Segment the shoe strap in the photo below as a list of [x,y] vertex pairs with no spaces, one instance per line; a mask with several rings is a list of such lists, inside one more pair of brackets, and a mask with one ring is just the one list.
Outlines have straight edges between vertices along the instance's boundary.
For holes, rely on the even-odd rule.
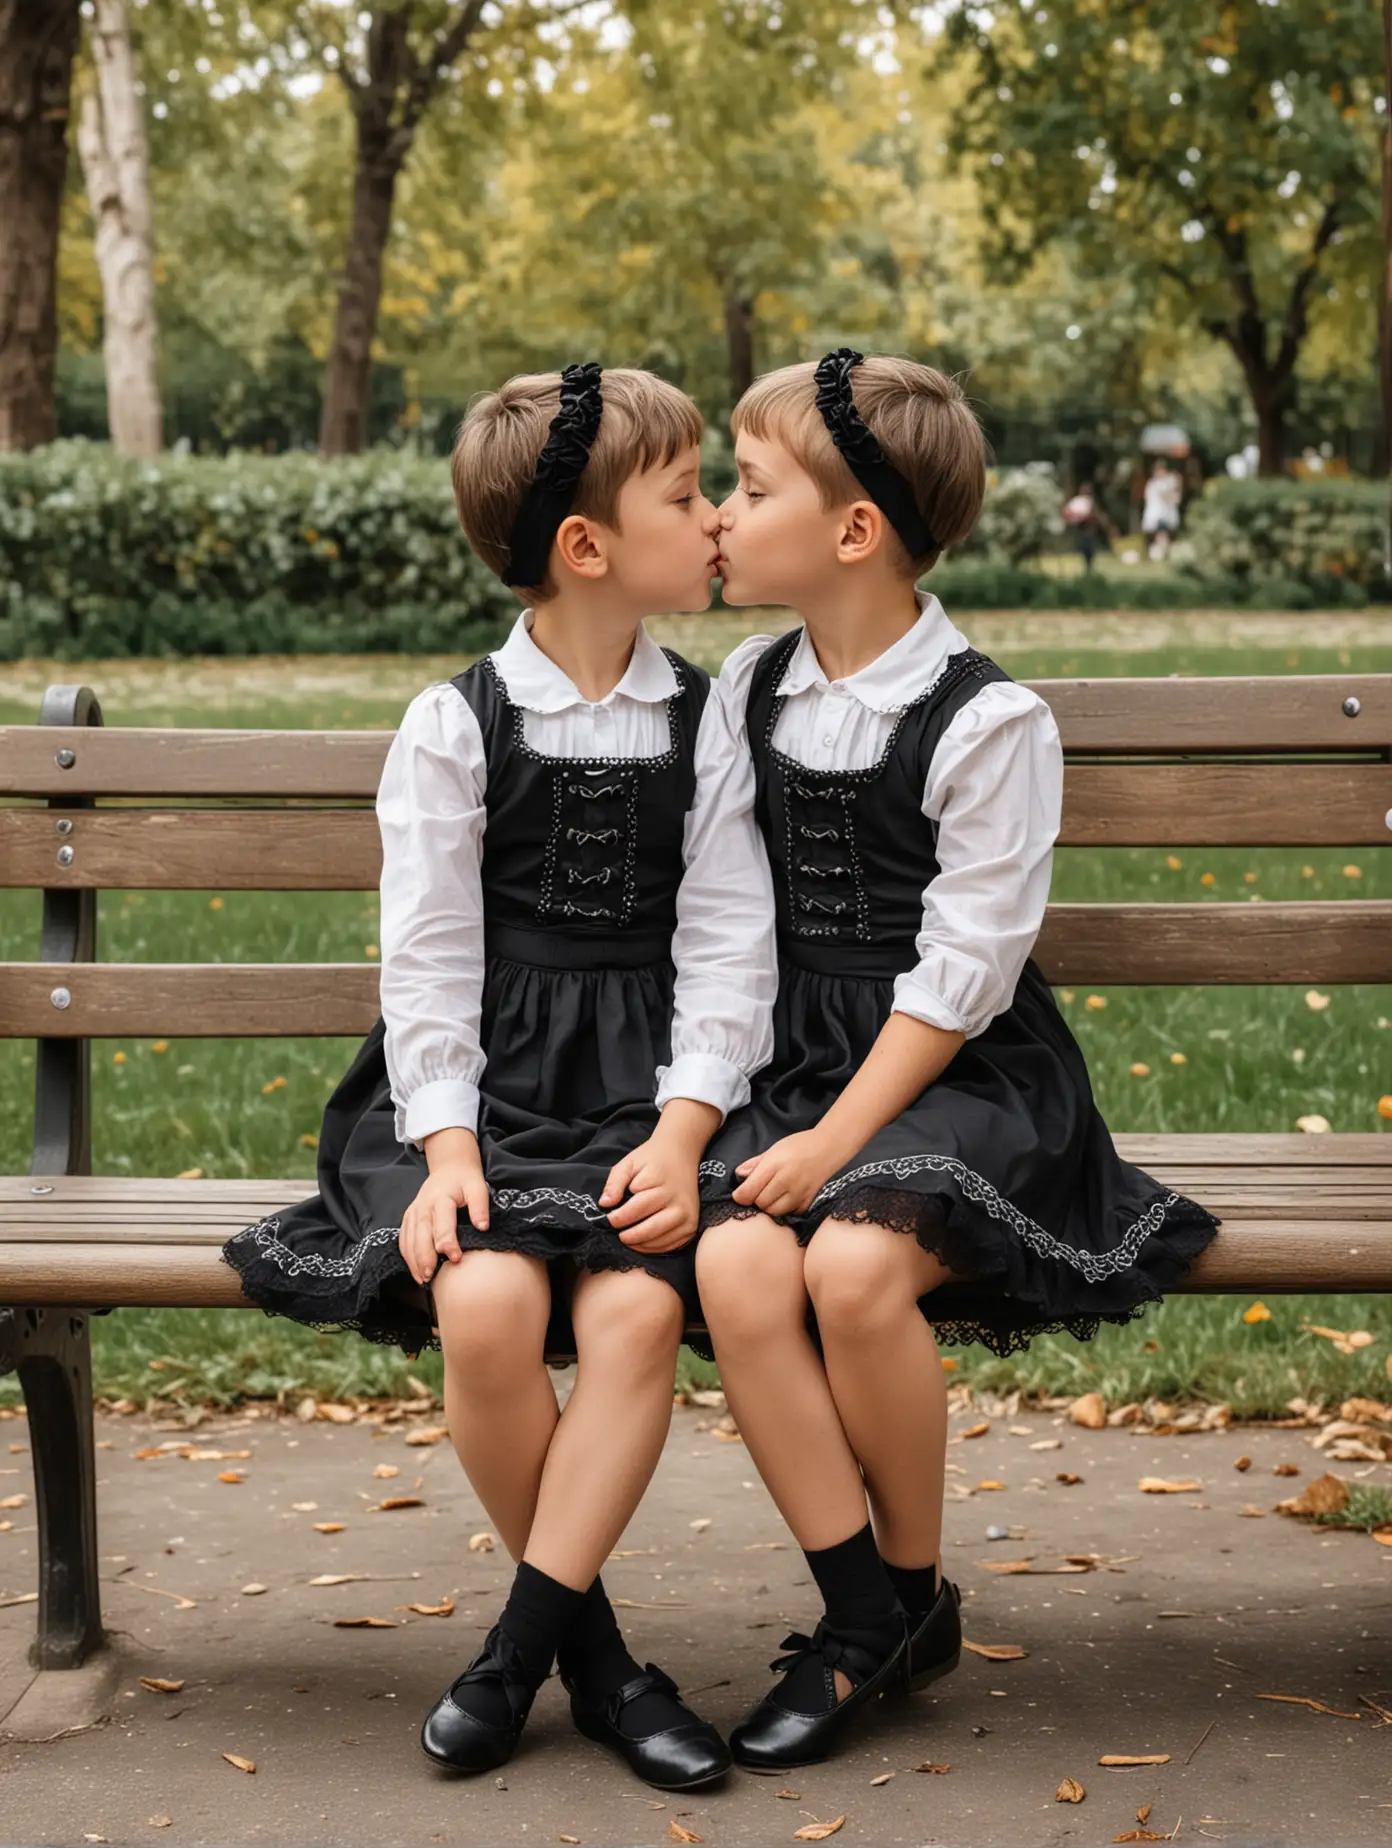
[[500,1684],[515,1714],[525,1711],[535,1697],[537,1689],[526,1669],[520,1651],[514,1641],[499,1626],[495,1626],[489,1633],[480,1652],[451,1686],[451,1695],[458,1687],[481,1683]]
[[643,1696],[656,1693],[668,1696],[681,1705],[679,1689],[669,1676],[655,1664],[647,1663],[643,1673],[616,1689],[608,1696],[604,1706],[605,1716],[614,1725],[622,1709]]
[[861,1633],[837,1631],[822,1619],[810,1638],[796,1631],[785,1638],[781,1647],[786,1652],[770,1664],[771,1671],[778,1674],[789,1673],[810,1656],[818,1657],[829,1678],[838,1668],[857,1687],[879,1671],[886,1658],[866,1646]]

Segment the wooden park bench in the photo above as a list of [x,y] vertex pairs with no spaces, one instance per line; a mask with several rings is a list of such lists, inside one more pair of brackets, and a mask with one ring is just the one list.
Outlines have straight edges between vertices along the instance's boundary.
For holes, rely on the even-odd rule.
[[[229,1233],[311,1190],[304,1180],[188,1180],[91,1174],[90,1048],[93,1038],[362,1036],[378,1014],[374,965],[117,965],[97,959],[96,896],[99,889],[364,891],[377,884],[380,848],[371,805],[389,738],[380,733],[103,729],[97,700],[87,688],[52,687],[37,725],[0,728],[0,884],[44,891],[38,960],[0,965],[0,1036],[38,1044],[32,1173],[0,1180],[0,1373],[17,1368],[29,1410],[41,1557],[35,1664],[74,1667],[101,1642],[88,1317],[94,1307],[240,1305],[239,1279],[218,1257]],[[1392,838],[1392,675],[1308,678],[1057,681],[1039,685],[1058,717],[1068,757],[1063,843],[1078,846],[1386,846]],[[1392,1289],[1392,1137],[1374,1134],[1122,1135],[1123,1154],[1219,1213],[1226,1225],[1185,1286],[1198,1292]],[[1068,904],[1052,907],[1037,953],[1049,979],[1062,985],[1332,984],[1392,982],[1392,900],[1331,902]]]

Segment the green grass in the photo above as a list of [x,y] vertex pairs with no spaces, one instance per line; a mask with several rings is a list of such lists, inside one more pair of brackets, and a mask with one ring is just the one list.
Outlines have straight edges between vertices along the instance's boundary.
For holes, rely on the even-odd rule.
[[[1086,990],[1060,999],[1086,1053],[1100,1104],[1114,1131],[1291,1130],[1301,1114],[1320,1113],[1339,1131],[1379,1131],[1378,1098],[1392,1088],[1391,989],[1335,989],[1327,1009],[1311,1010],[1300,989],[1101,990],[1105,1008],[1088,1008]],[[1106,1330],[1091,1344],[1049,1336],[1009,1362],[961,1351],[958,1376],[987,1387],[1059,1392],[1100,1389],[1108,1399],[1221,1397],[1248,1415],[1279,1410],[1293,1395],[1391,1397],[1392,1298],[1270,1298],[1273,1320],[1249,1327],[1240,1320],[1246,1299],[1177,1298],[1128,1328]],[[149,1041],[99,1042],[93,1049],[96,1170],[169,1176],[197,1166],[210,1176],[311,1176],[321,1108],[355,1048],[348,1041],[191,1041],[156,1051]],[[46,680],[88,680],[103,695],[108,724],[391,727],[414,690],[459,665],[434,658],[95,664],[87,669],[21,663],[0,671],[0,723],[31,720]],[[1020,678],[1152,674],[1392,672],[1392,621],[1361,616],[1072,618],[1053,615],[966,619],[970,635]],[[439,1364],[245,1312],[127,1311],[99,1319],[94,1330],[99,1390],[110,1397],[223,1401],[303,1387],[322,1395],[403,1392],[408,1374],[436,1385]],[[100,897],[99,954],[109,960],[354,961],[377,943],[375,894],[109,893]],[[1386,849],[1217,851],[1179,849],[1173,857],[1153,850],[1060,851],[1055,870],[1056,899],[1225,901],[1392,896],[1392,857]],[[27,1168],[32,1106],[32,1049],[0,1042],[0,1169]],[[666,625],[666,635],[712,667],[749,626],[786,627],[727,616]],[[37,894],[0,893],[0,958],[32,958],[38,947]],[[1347,1358],[1301,1323],[1369,1329],[1375,1342]]]

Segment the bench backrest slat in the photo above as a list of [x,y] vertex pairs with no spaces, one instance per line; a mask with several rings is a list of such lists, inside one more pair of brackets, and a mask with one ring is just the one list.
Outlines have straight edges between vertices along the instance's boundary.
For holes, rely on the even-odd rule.
[[[80,794],[101,796],[371,799],[392,737],[387,731],[274,732],[55,726],[0,728],[0,793],[49,797]],[[1030,682],[1054,709],[1066,751],[1075,754],[1136,754],[1331,751],[1385,752],[1392,743],[1392,676],[1350,675],[1310,677],[1064,680]],[[59,767],[61,752],[73,753],[72,765]]]

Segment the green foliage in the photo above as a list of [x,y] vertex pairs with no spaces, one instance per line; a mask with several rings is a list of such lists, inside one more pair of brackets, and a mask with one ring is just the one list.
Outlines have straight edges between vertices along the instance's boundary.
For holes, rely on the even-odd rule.
[[1203,578],[1227,577],[1246,587],[1244,602],[1281,583],[1300,585],[1322,601],[1356,601],[1360,591],[1382,601],[1390,594],[1383,566],[1389,511],[1387,485],[1335,477],[1321,481],[1267,480],[1214,482],[1189,512],[1185,540],[1175,556]]
[[990,483],[979,521],[967,542],[954,550],[953,558],[980,557],[1017,567],[1056,548],[1066,529],[1060,515],[1061,495],[1052,465],[1036,464],[1003,471]]
[[1317,608],[1360,607],[1367,599],[1356,584],[1330,577],[1317,588],[1291,579],[1145,572],[1130,576],[1100,571],[1067,575],[1009,565],[1002,561],[966,559],[959,563],[954,557],[935,569],[924,582],[950,611],[986,610],[1128,610],[1171,611],[1193,609],[1305,610]]
[[473,558],[459,530],[445,464],[384,451],[328,465],[308,456],[126,459],[97,444],[70,440],[27,455],[0,456],[0,657],[272,652],[412,651],[486,644],[516,610],[515,599]]

